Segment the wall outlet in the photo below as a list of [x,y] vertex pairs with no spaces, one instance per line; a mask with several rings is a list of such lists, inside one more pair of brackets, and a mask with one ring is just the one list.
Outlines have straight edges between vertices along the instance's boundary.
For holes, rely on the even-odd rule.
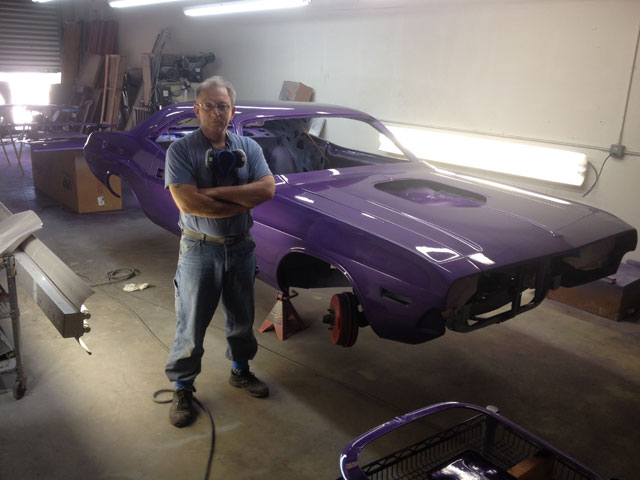
[[625,146],[621,144],[612,144],[609,151],[610,155],[617,158],[622,158],[624,155],[625,150]]

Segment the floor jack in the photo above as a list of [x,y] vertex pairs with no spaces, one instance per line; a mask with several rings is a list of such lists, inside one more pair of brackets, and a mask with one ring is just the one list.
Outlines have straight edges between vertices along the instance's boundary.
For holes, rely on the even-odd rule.
[[267,317],[257,331],[264,332],[274,328],[278,339],[282,341],[296,332],[304,329],[308,327],[301,319],[290,300],[297,296],[298,292],[292,291],[292,293],[278,292],[277,301]]

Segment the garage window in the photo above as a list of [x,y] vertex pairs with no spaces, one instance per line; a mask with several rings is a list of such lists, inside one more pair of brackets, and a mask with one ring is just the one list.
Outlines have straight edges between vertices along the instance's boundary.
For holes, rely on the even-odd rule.
[[0,72],[61,72],[61,55],[60,26],[56,7],[39,3],[35,3],[30,0],[0,0]]

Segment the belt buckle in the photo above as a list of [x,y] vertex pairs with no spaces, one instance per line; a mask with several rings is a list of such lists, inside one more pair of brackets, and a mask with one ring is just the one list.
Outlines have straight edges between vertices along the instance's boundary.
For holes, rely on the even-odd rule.
[[224,243],[224,237],[216,237],[208,235],[203,235],[203,241],[210,243]]
[[239,234],[241,235],[236,235],[224,238],[225,244],[234,244],[239,242],[245,238],[247,234]]
[[234,236],[224,237],[223,242],[226,245],[230,245],[238,242],[240,238],[240,236],[236,235]]

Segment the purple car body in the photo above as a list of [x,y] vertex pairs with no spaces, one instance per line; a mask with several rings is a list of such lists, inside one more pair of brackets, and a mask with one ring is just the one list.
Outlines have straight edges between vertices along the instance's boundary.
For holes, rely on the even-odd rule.
[[[352,291],[331,303],[334,343],[347,346],[353,343],[359,326],[370,325],[379,337],[410,343],[422,343],[444,334],[445,326],[455,331],[469,331],[508,319],[539,304],[551,288],[579,285],[614,273],[625,253],[636,248],[637,231],[623,221],[596,208],[436,168],[420,160],[398,144],[383,124],[365,113],[348,108],[312,103],[280,102],[239,102],[229,130],[253,138],[262,146],[277,183],[274,199],[253,209],[256,252],[260,272],[258,278],[284,293],[291,288],[351,287]],[[175,104],[163,109],[129,132],[93,132],[83,149],[91,170],[107,185],[112,174],[126,180],[147,216],[157,224],[179,235],[178,211],[163,181],[165,153],[168,142],[196,129],[192,104]],[[327,140],[329,129],[321,123],[335,118],[366,123],[396,144],[399,155],[383,154],[371,148],[360,150]],[[357,139],[344,129],[333,129],[344,138]],[[320,127],[313,123],[310,118],[321,119]]]

